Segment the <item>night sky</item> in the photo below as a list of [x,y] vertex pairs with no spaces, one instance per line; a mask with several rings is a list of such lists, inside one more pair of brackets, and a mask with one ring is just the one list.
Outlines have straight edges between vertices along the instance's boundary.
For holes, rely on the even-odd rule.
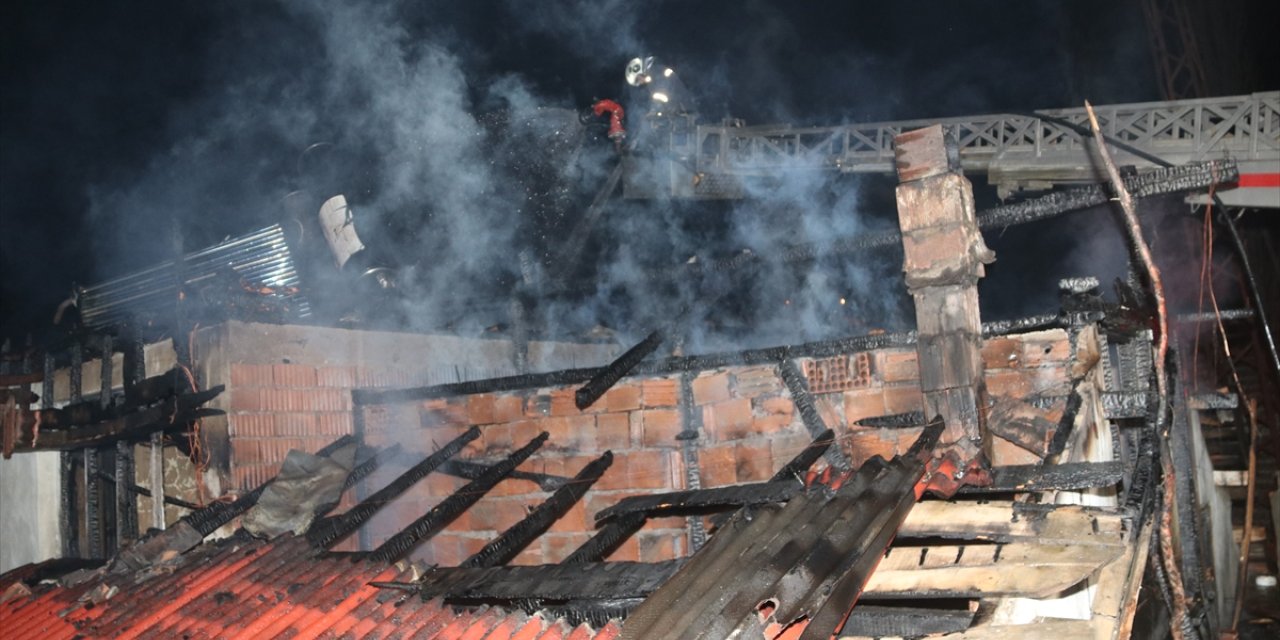
[[[596,97],[625,97],[622,70],[629,57],[651,53],[679,69],[708,121],[731,115],[755,123],[823,124],[988,113],[1160,99],[1139,3],[1079,2],[554,2],[485,0],[464,2],[332,3],[353,7],[340,11],[317,2],[6,2],[0,10],[0,334],[14,336],[48,324],[54,308],[75,282],[87,284],[150,264],[169,252],[167,229],[179,227],[189,250],[277,221],[280,197],[292,190],[299,152],[321,138],[395,140],[396,112],[420,114],[435,108],[430,92],[405,93],[404,103],[386,106],[396,77],[415,78],[446,60],[451,76],[421,80],[461,88],[449,107],[479,114],[495,107],[496,87],[520,86],[520,94],[549,106],[579,109]],[[389,85],[365,81],[369,69],[388,70]]]

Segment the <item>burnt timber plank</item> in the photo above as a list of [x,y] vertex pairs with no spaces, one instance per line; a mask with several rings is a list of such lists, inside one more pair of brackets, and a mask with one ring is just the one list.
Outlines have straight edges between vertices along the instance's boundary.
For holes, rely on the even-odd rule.
[[355,554],[352,559],[368,559],[378,562],[390,562],[398,560],[408,553],[422,541],[433,536],[486,494],[499,482],[537,450],[550,436],[545,430],[523,447],[513,452],[504,460],[492,466],[486,474],[462,487],[368,554]]
[[37,434],[34,428],[34,418],[28,419],[25,415],[14,451],[27,451],[77,449],[110,443],[116,440],[138,438],[155,430],[164,431],[184,428],[188,422],[197,418],[222,414],[219,410],[199,408],[201,405],[217,396],[225,389],[220,385],[207,390],[181,395],[152,407],[116,418],[88,425],[59,430],[42,430]]
[[719,509],[784,502],[790,499],[804,489],[801,479],[813,463],[829,449],[835,438],[832,429],[824,429],[817,433],[813,441],[766,482],[751,483],[703,489],[695,489],[626,498],[596,514],[594,519],[599,523],[631,514],[639,514],[647,517],[666,512],[686,512],[703,513]]
[[992,468],[992,484],[987,486],[963,486],[958,493],[969,494],[1021,492],[1055,490],[1073,490],[1113,486],[1121,481],[1126,471],[1125,463],[1118,461],[1104,462],[1087,462],[1052,465],[1015,465]]
[[859,605],[852,610],[839,637],[917,637],[962,631],[970,627],[976,615],[972,611],[929,608]]
[[617,518],[597,531],[594,535],[563,560],[561,564],[578,564],[598,562],[618,548],[624,541],[640,529],[646,523],[646,518],[642,514],[636,513]]
[[651,518],[660,514],[713,511],[719,509],[785,502],[804,490],[803,484],[795,479],[733,485],[705,489],[681,491],[628,497],[611,506],[596,513],[595,522],[602,523],[634,512]]
[[584,466],[572,480],[560,488],[525,518],[508,529],[464,562],[462,566],[475,567],[488,567],[501,565],[510,561],[531,542],[547,530],[573,506],[613,463],[612,451],[606,451],[603,455]]
[[907,517],[898,533],[900,539],[930,537],[998,542],[1037,542],[1045,544],[1116,545],[1124,541],[1123,517],[1115,511],[1072,505],[1027,505],[1006,501],[925,501],[918,503]]
[[405,471],[382,488],[342,514],[317,520],[306,533],[309,543],[318,548],[326,548],[343,539],[359,528],[377,512],[461,450],[465,445],[479,437],[479,428],[471,428]]
[[575,405],[580,411],[588,408],[619,380],[660,346],[665,337],[662,331],[655,331],[604,368],[575,392]]
[[973,598],[1010,595],[1038,598],[1054,595],[1085,580],[1102,566],[1120,556],[1124,548],[1110,545],[1079,545],[1013,543],[1004,545],[971,545],[892,548],[866,584],[864,593],[881,598]]

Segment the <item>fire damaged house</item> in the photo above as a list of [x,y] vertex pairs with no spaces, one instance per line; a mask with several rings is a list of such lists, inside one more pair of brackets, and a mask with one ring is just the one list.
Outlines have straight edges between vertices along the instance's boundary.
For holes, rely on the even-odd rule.
[[[708,125],[687,112],[629,120],[612,100],[583,115],[555,110],[480,118],[492,138],[492,171],[510,175],[525,226],[507,231],[526,240],[501,264],[464,265],[491,275],[467,279],[362,228],[361,205],[369,192],[345,151],[319,144],[303,153],[301,188],[285,201],[279,223],[204,249],[175,251],[172,261],[76,291],[60,338],[3,354],[1,627],[10,638],[952,638],[1215,638],[1239,628],[1242,609],[1266,612],[1276,573],[1277,356],[1269,316],[1276,311],[1270,236],[1245,229],[1241,211],[1280,206],[1280,92],[1235,97],[821,128]],[[1130,252],[1128,280],[1062,277],[1036,312],[984,319],[982,310],[1013,294],[979,288],[999,268],[1001,234],[1103,213]],[[897,205],[886,225],[845,226],[841,197],[806,201],[836,213],[799,223],[778,193],[869,176],[859,187]],[[817,229],[768,252],[717,238],[716,218],[746,207]],[[652,203],[701,217],[700,227],[670,228],[674,250],[655,256],[599,237],[604,226],[639,230]],[[1227,306],[1166,292],[1168,282],[1217,270],[1243,293]],[[1153,220],[1165,245],[1186,242],[1202,255],[1174,262],[1153,259]],[[805,273],[844,283],[815,303]],[[1004,202],[989,206],[969,178],[983,175]]]

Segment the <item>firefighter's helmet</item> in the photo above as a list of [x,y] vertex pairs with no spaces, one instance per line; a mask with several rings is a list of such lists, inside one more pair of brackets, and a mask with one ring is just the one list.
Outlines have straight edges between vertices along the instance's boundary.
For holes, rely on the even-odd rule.
[[649,73],[655,59],[651,56],[643,58],[638,57],[631,60],[626,66],[625,75],[626,81],[629,85],[637,87],[645,85],[652,79]]

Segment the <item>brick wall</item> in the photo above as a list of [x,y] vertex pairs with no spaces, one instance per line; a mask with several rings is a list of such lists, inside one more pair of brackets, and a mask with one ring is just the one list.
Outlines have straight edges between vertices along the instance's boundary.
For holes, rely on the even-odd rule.
[[[585,412],[575,408],[572,388],[534,390],[495,394],[482,394],[413,404],[366,407],[366,442],[379,447],[398,442],[418,460],[475,424],[481,426],[481,437],[469,444],[461,456],[496,462],[544,431],[550,436],[545,445],[518,469],[569,477],[606,451],[613,451],[613,464],[578,504],[512,562],[518,565],[560,561],[589,538],[593,529],[591,515],[626,496],[683,489],[685,470],[675,435],[680,429],[678,382],[672,378],[623,381]],[[503,481],[447,529],[415,552],[415,558],[443,565],[456,564],[515,523],[550,495],[532,481],[510,478]],[[372,545],[379,544],[467,482],[436,473],[416,485],[368,525]],[[683,517],[652,520],[609,558],[613,560],[652,561],[682,556],[688,550]],[[381,469],[370,485],[379,487],[404,468]]]
[[[226,391],[208,405],[226,412],[225,417],[205,419],[203,428],[214,456],[213,466],[221,473],[219,486],[209,488],[208,495],[220,495],[227,490],[248,491],[275,476],[289,449],[314,451],[353,430],[351,390],[357,388],[399,388],[515,374],[511,343],[498,339],[480,339],[301,326],[229,322],[201,330],[195,351],[199,373],[205,386],[226,385]],[[543,370],[600,364],[617,354],[618,346],[536,342],[529,344],[529,366]]]
[[[615,462],[579,505],[514,561],[517,565],[560,561],[592,534],[592,515],[626,496],[686,489],[686,471],[677,434],[684,430],[678,376],[626,378],[585,411],[575,408],[572,387],[488,394],[364,408],[367,442],[380,447],[397,442],[420,458],[476,424],[483,433],[461,455],[494,462],[546,430],[551,439],[519,469],[571,476],[606,449],[614,452]],[[811,440],[774,366],[746,366],[701,372],[691,383],[693,405],[699,419],[697,470],[703,487],[766,480],[808,445]],[[888,349],[833,358],[799,360],[825,423],[837,431],[840,447],[858,464],[875,455],[890,458],[911,446],[920,430],[858,427],[857,419],[922,410],[914,349]],[[1066,396],[1071,355],[1065,331],[1048,331],[987,340],[983,352],[992,400],[1037,394]],[[549,495],[529,480],[506,479],[441,534],[416,550],[414,558],[447,566],[459,562],[514,523]],[[433,473],[367,525],[372,544],[378,545],[462,485],[464,481]],[[685,555],[690,550],[684,518],[655,518],[608,559],[654,561]],[[1032,454],[999,440],[995,449],[995,464],[1019,464],[1035,460]],[[384,468],[370,483],[380,487],[404,467]]]

